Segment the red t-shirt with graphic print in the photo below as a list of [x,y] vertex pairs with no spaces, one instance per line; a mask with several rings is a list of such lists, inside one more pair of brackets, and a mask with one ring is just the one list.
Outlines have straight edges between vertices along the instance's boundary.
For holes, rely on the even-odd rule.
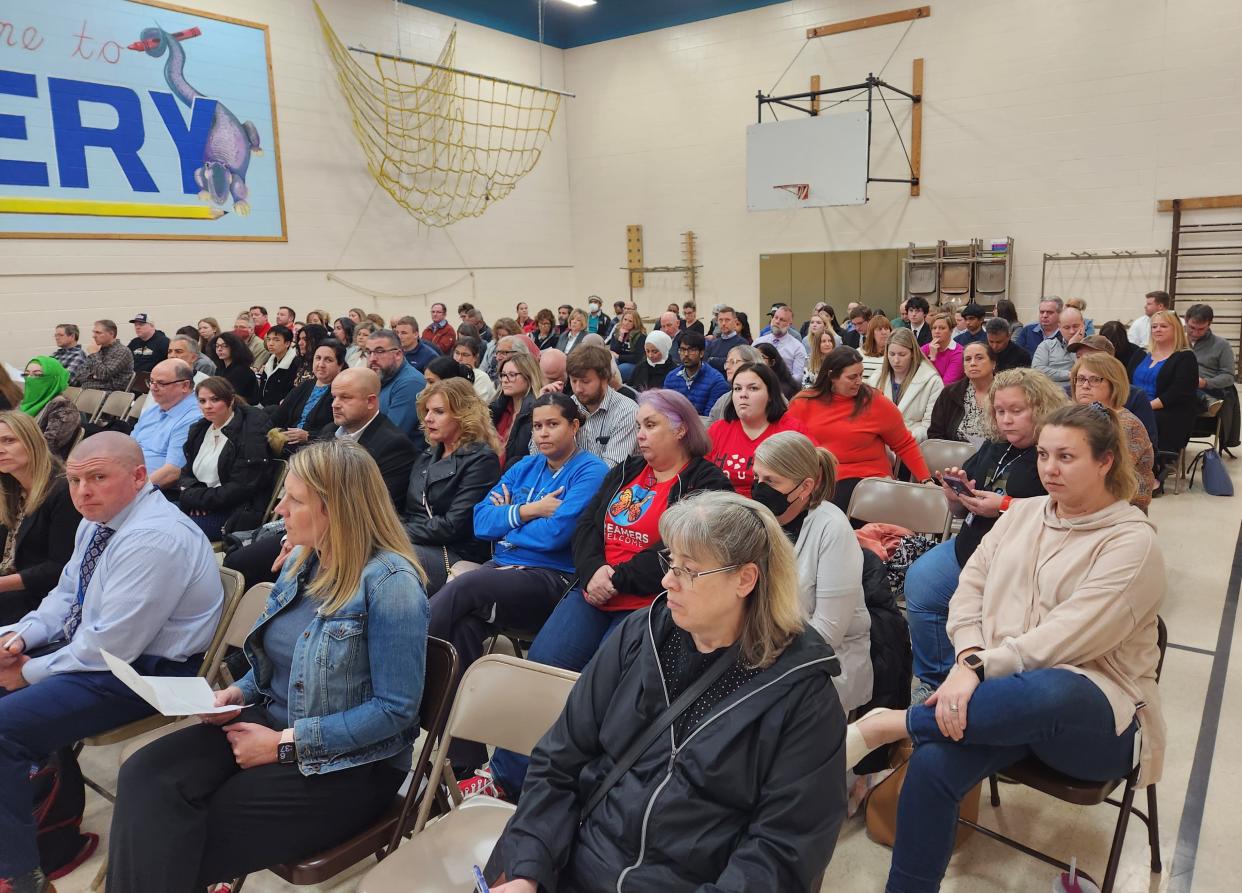
[[[677,481],[677,476],[663,482],[656,482],[653,470],[647,464],[638,475],[619,490],[607,507],[604,528],[604,550],[607,564],[614,567],[631,559],[660,539],[658,527],[660,518],[667,507],[669,494]],[[599,608],[606,611],[633,610],[647,606],[658,593],[623,593],[619,592]]]
[[736,492],[749,499],[754,478],[753,470],[754,454],[758,446],[775,433],[792,430],[806,435],[806,429],[800,420],[786,414],[777,421],[769,424],[753,441],[746,433],[740,421],[718,420],[711,425],[708,432],[712,445],[712,451],[704,458],[714,463],[725,473]]

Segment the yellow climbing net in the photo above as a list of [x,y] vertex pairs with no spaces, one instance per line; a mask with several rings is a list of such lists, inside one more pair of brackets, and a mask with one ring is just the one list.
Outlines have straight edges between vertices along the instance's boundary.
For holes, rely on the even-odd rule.
[[454,69],[455,28],[434,65],[375,54],[373,73],[359,64],[316,5],[317,12],[344,97],[351,110],[355,130],[373,177],[396,201],[427,226],[447,226],[459,220],[483,214],[492,202],[505,198],[538,161],[558,111],[561,96],[556,92]]

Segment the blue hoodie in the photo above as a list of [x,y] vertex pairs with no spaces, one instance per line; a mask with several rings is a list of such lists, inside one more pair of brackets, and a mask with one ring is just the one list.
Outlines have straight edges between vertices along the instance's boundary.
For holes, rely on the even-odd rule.
[[[474,509],[474,531],[478,538],[496,543],[493,560],[498,564],[549,568],[573,574],[575,570],[571,546],[572,538],[579,516],[598,492],[608,471],[606,463],[589,452],[579,450],[554,474],[542,453],[527,456],[511,467],[491,491]],[[519,516],[519,506],[536,501],[563,486],[561,505],[551,517],[522,521]],[[502,487],[508,487],[511,504],[493,505],[490,495],[503,493]]]

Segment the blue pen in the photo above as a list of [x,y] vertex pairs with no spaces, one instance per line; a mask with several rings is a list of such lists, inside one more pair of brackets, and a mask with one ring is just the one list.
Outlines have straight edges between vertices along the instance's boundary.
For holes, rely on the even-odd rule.
[[474,865],[473,870],[476,887],[476,893],[489,893],[489,888],[481,869],[478,865]]

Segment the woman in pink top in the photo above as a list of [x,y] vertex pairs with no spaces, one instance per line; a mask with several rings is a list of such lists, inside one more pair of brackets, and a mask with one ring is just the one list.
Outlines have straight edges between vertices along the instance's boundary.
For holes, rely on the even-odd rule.
[[937,370],[946,386],[951,384],[964,377],[964,372],[961,345],[952,339],[954,324],[951,316],[946,314],[934,316],[931,322],[932,340],[923,346],[922,350]]

